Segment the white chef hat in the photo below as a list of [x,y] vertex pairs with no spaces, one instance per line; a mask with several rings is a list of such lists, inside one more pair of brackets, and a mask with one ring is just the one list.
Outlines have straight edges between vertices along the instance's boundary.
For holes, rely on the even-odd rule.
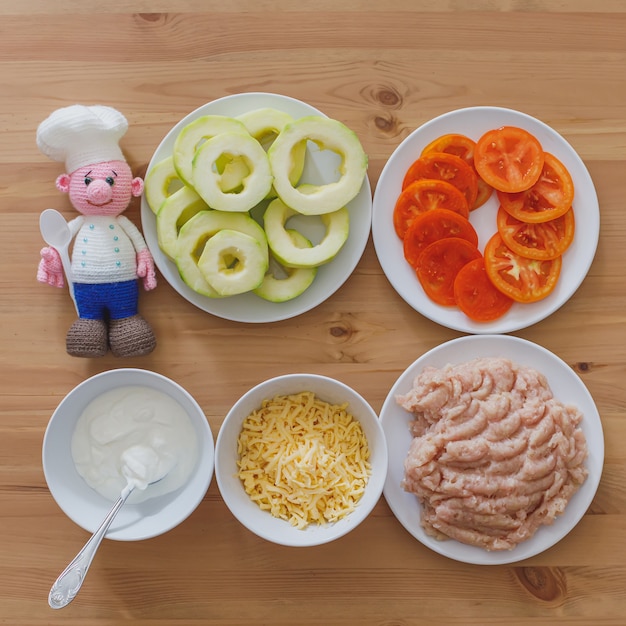
[[83,166],[111,160],[125,160],[118,142],[128,129],[128,122],[120,112],[113,108],[101,105],[88,106],[76,104],[56,110],[38,126],[36,138],[38,147],[43,154],[56,161],[65,162],[66,170],[69,174]]

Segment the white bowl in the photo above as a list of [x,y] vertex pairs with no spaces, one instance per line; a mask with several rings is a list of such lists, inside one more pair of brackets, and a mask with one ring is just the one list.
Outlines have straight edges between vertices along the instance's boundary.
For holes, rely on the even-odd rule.
[[[239,399],[228,413],[221,427],[217,438],[215,464],[216,478],[222,497],[233,514],[241,524],[260,537],[277,544],[302,547],[324,544],[343,536],[358,526],[370,513],[381,497],[387,470],[387,450],[384,434],[377,415],[365,399],[351,388],[337,380],[319,375],[298,373],[276,377],[261,383],[250,390]],[[338,521],[322,525],[310,523],[305,529],[300,529],[262,509],[248,496],[238,475],[237,458],[237,441],[245,418],[253,411],[261,406],[262,401],[280,395],[294,394],[309,390],[322,400],[334,404],[348,403],[348,410],[361,425],[368,442],[370,453],[371,472],[365,491],[354,510]]]
[[55,410],[45,431],[42,456],[45,478],[53,498],[68,517],[87,531],[94,532],[101,523],[113,504],[89,486],[76,470],[71,451],[71,442],[76,422],[87,405],[95,398],[105,392],[124,386],[140,386],[149,387],[167,394],[180,404],[187,413],[196,432],[199,448],[196,466],[188,481],[176,491],[135,504],[125,503],[105,536],[110,539],[129,541],[147,539],[167,532],[185,520],[196,508],[204,497],[212,479],[214,467],[214,442],[208,422],[200,406],[188,392],[175,382],[157,373],[141,369],[123,368],[106,371],[85,380],[68,393]]

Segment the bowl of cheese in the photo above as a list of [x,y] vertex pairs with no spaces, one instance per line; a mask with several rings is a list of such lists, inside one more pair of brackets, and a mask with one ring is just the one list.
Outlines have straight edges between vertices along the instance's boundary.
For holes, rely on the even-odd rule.
[[294,373],[266,380],[246,392],[229,411],[218,433],[215,454],[215,477],[223,499],[234,516],[247,529],[265,540],[281,545],[302,547],[324,544],[344,536],[365,520],[380,499],[387,471],[387,453],[384,435],[377,414],[365,399],[349,386],[335,379],[316,374]]

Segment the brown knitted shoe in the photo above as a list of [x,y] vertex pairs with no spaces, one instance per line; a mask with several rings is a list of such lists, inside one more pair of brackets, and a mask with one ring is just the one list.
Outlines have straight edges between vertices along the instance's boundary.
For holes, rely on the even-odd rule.
[[97,320],[78,318],[72,325],[68,331],[66,337],[66,350],[71,356],[91,358],[104,356],[107,352],[108,348],[107,331],[107,324],[102,320]]
[[130,317],[121,319],[113,320],[109,321],[109,344],[114,356],[123,357],[141,356],[148,354],[153,351],[156,345],[156,339],[150,326],[146,320],[140,315],[135,315]]

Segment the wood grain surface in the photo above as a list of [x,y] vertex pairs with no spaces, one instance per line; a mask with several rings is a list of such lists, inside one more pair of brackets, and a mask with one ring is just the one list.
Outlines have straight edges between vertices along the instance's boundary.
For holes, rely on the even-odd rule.
[[[334,1],[215,0],[0,0],[0,237],[2,253],[0,317],[0,623],[10,625],[74,624],[84,626],[170,624],[364,625],[405,626],[410,624],[489,625],[616,625],[626,623],[626,282],[623,275],[626,233],[626,4],[620,0],[440,0]],[[509,566],[484,567],[457,563],[428,550],[404,530],[382,497],[369,518],[349,535],[326,546],[304,549],[280,547],[253,536],[232,517],[214,483],[192,517],[164,536],[138,543],[105,541],[78,597],[68,608],[55,612],[46,605],[50,584],[89,536],[62,513],[48,491],[42,470],[41,445],[47,422],[62,397],[85,378],[107,369],[128,366],[152,369],[178,381],[192,393],[204,409],[215,437],[229,408],[250,386],[276,375],[302,370],[335,377],[357,389],[378,412],[391,386],[405,368],[428,349],[460,335],[421,316],[398,296],[381,270],[371,239],[355,271],[338,292],[313,310],[289,320],[264,325],[229,322],[196,309],[161,278],[156,291],[141,294],[140,309],[155,329],[159,347],[149,356],[121,361],[111,356],[93,360],[68,357],[63,338],[75,315],[67,292],[37,283],[35,276],[42,241],[37,227],[40,212],[54,206],[70,218],[74,210],[53,184],[62,167],[43,156],[34,144],[36,127],[53,109],[78,102],[108,104],[124,112],[131,126],[121,145],[136,175],[143,176],[151,156],[166,132],[187,113],[216,98],[251,91],[274,92],[303,100],[354,129],[369,156],[369,177],[374,190],[384,163],[402,139],[429,119],[451,110],[474,105],[508,106],[539,118],[561,133],[586,162],[600,201],[601,235],[593,266],[575,295],[549,318],[515,334],[553,350],[577,372],[596,400],[605,432],[605,465],[598,493],[582,521],[563,541],[541,555]],[[139,203],[135,200],[125,214],[140,226]]]

